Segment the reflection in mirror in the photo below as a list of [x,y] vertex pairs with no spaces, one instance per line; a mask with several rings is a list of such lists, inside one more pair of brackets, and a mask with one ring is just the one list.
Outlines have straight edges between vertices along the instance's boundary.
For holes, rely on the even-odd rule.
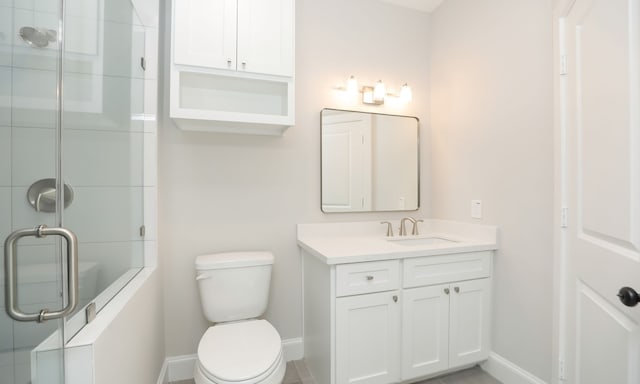
[[419,209],[419,120],[415,117],[391,115],[329,109],[322,109],[321,116],[321,206],[323,212],[407,211]]

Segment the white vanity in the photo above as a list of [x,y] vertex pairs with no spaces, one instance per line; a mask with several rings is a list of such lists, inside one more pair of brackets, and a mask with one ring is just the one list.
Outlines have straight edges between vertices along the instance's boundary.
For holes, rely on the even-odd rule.
[[298,225],[298,243],[302,250],[304,289],[304,356],[308,368],[318,384],[360,383],[365,384],[408,383],[475,364],[488,358],[491,303],[491,283],[493,251],[497,248],[497,229],[493,227],[426,219],[420,226],[420,235],[385,237],[386,229],[379,221]]

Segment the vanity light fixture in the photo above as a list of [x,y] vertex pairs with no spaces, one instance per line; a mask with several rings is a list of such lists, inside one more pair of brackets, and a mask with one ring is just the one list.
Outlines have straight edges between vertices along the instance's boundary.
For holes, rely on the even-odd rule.
[[380,80],[373,86],[365,85],[359,88],[358,82],[355,76],[353,74],[347,79],[346,86],[336,86],[335,89],[345,91],[350,95],[354,96],[358,93],[362,93],[362,103],[367,104],[380,105],[384,104],[386,97],[394,97],[398,98],[405,103],[412,101],[412,93],[411,89],[407,83],[402,86],[399,93],[392,92],[388,92],[384,83]]

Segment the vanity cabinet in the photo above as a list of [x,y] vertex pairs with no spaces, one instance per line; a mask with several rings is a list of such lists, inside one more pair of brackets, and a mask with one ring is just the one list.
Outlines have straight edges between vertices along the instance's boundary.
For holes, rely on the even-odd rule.
[[329,265],[303,250],[304,292],[304,333],[305,359],[310,371],[318,382],[336,384],[382,384],[415,381],[460,367],[470,366],[487,358],[490,326],[490,304],[492,251],[475,252]]
[[182,130],[279,135],[294,122],[294,0],[174,0],[172,11],[172,30],[170,88],[170,116]]

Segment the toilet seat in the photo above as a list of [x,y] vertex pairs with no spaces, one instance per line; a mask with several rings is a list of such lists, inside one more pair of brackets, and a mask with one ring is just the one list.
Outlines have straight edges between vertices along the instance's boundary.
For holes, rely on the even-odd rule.
[[220,324],[210,327],[200,341],[198,348],[198,360],[197,369],[208,381],[221,384],[249,384],[273,381],[268,379],[270,375],[284,375],[284,366],[280,336],[273,326],[265,320],[251,320],[239,322]]

